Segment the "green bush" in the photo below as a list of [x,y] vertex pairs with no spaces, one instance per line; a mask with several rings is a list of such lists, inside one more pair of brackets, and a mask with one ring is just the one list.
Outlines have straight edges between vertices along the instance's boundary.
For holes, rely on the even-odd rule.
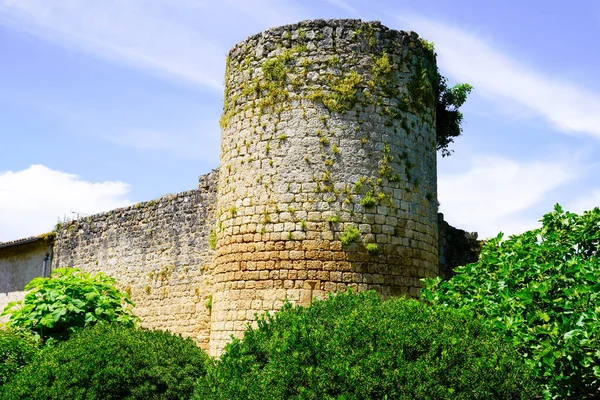
[[542,228],[515,235],[503,241],[502,233],[483,247],[479,262],[456,269],[457,275],[447,282],[429,278],[421,295],[427,302],[459,308],[470,308],[486,318],[488,326],[508,339],[523,355],[545,383],[545,398],[578,398],[600,396],[600,253],[600,208],[579,215],[563,211],[557,204],[554,212],[544,215]]
[[116,322],[133,326],[137,318],[133,316],[131,308],[134,304],[130,300],[127,294],[116,289],[115,280],[100,272],[93,276],[77,269],[65,268],[57,268],[50,278],[35,278],[24,287],[28,292],[23,301],[11,302],[6,306],[2,315],[11,314],[8,326],[29,330],[44,341],[49,339],[58,340],[63,340],[67,338],[74,332],[86,326],[92,325],[98,322]]
[[192,395],[195,380],[205,375],[205,366],[208,356],[189,339],[185,339],[167,332],[136,329],[116,324],[99,324],[81,331],[54,347],[48,347],[4,387],[5,393],[0,392],[0,399],[103,399],[188,399]]
[[530,399],[536,395],[528,370],[507,344],[495,337],[475,319],[466,313],[442,307],[431,307],[413,300],[397,299],[382,302],[376,292],[341,293],[324,301],[315,300],[310,307],[293,307],[287,304],[277,313],[260,317],[257,330],[247,329],[243,339],[228,344],[220,360],[213,362],[205,380],[200,380],[195,395],[197,399],[483,399]]
[[26,365],[28,364],[39,351],[38,342],[30,335],[26,333],[11,329],[0,329],[0,386],[4,385]]

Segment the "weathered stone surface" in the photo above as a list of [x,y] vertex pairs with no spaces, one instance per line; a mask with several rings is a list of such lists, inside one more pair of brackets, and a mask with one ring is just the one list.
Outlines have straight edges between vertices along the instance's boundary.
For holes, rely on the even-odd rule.
[[[248,323],[255,321],[255,314],[279,309],[286,300],[301,305],[339,290],[375,290],[383,296],[418,296],[421,278],[439,275],[439,257],[444,267],[451,264],[454,232],[444,224],[438,252],[438,232],[434,106],[428,72],[435,67],[435,59],[415,33],[391,30],[378,23],[364,23],[358,20],[315,20],[271,29],[251,37],[232,48],[228,60],[220,169],[200,177],[197,189],[78,220],[61,226],[55,238],[53,267],[77,267],[90,272],[103,271],[116,278],[121,288],[130,292],[143,326],[174,331],[193,338],[213,355],[219,355],[231,334],[240,336]],[[14,256],[0,249],[0,287],[12,298],[22,297],[22,287],[38,264],[42,249],[21,249]]]
[[[211,354],[219,354],[231,334],[240,336],[250,314],[273,310],[273,300],[286,300],[307,305],[313,297],[348,287],[378,290],[384,297],[404,294],[417,295],[421,278],[438,275],[435,126],[433,109],[421,104],[417,113],[413,103],[421,101],[410,91],[425,69],[436,67],[415,34],[390,30],[378,23],[366,23],[356,20],[317,20],[271,29],[249,38],[232,49],[228,59],[217,214],[218,219],[211,335]],[[341,239],[354,228],[359,233],[353,242],[343,246]],[[264,273],[255,272],[259,264]]]
[[208,244],[208,237],[214,224],[214,211],[217,171],[200,177],[200,189],[167,196],[154,200],[96,215],[63,225],[56,235],[53,267],[73,267],[92,272],[102,271],[117,279],[120,288],[129,292],[136,305],[135,312],[142,320],[142,326],[160,329],[168,329],[194,339],[203,349],[208,349],[210,326],[210,310],[207,306],[212,290],[212,278],[209,272],[213,253]]
[[482,241],[477,240],[477,232],[467,232],[461,229],[454,228],[445,221],[443,214],[438,213],[439,235],[439,247],[440,257],[439,261],[440,275],[443,279],[450,279],[454,274],[454,269],[459,266],[463,266],[472,263],[477,262],[481,251]]

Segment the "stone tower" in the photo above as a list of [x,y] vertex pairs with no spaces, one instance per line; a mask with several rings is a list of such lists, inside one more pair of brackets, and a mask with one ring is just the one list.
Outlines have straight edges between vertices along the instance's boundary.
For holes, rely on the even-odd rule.
[[414,33],[388,29],[377,22],[365,23],[359,20],[313,20],[267,30],[240,43],[231,50],[227,62],[222,130],[221,163],[218,187],[216,256],[213,269],[214,289],[212,301],[210,353],[217,356],[232,334],[239,336],[256,313],[278,309],[286,299],[294,303],[306,304],[331,292],[351,287],[360,290],[374,289],[384,296],[417,295],[421,278],[438,275],[438,248],[435,122],[436,92],[434,86],[437,69],[431,48]]

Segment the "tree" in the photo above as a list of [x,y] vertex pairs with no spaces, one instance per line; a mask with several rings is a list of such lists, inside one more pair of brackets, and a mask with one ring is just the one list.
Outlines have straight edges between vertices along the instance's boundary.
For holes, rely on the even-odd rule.
[[565,211],[557,204],[554,211],[543,216],[542,227],[503,240],[502,233],[484,245],[479,261],[456,269],[456,275],[445,283],[439,278],[425,280],[425,287],[421,293],[422,299],[432,304],[467,309],[484,317],[488,326],[514,345],[530,365],[534,367],[540,380],[544,381],[546,398],[578,398],[600,396],[600,253],[600,208],[579,215]]
[[457,84],[452,87],[447,87],[447,79],[438,74],[439,77],[438,100],[436,112],[436,138],[437,140],[436,149],[441,152],[443,157],[449,156],[453,151],[448,149],[449,144],[454,142],[454,138],[460,136],[462,132],[462,126],[463,114],[458,110],[465,102],[473,87],[467,83]]

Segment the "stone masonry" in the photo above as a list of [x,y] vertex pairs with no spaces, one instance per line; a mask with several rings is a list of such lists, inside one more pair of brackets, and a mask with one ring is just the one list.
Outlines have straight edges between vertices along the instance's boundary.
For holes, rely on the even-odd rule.
[[117,279],[120,289],[127,291],[136,304],[135,313],[141,320],[144,327],[170,330],[192,338],[204,349],[208,350],[210,326],[210,298],[212,291],[212,279],[209,268],[213,255],[208,238],[214,222],[214,211],[217,171],[201,177],[199,189],[168,196],[64,224],[58,231],[55,239],[53,268],[73,267],[94,273],[101,271]]
[[435,67],[435,59],[414,33],[390,30],[377,23],[366,23],[356,20],[318,20],[275,28],[251,37],[230,50],[227,66],[217,213],[217,249],[213,272],[214,286],[211,332],[211,354],[219,354],[231,334],[239,336],[256,313],[277,309],[287,300],[308,305],[313,297],[324,297],[326,293],[351,287],[361,290],[374,289],[384,296],[417,295],[421,278],[438,275],[435,120],[430,94],[434,91],[423,72]]
[[[375,290],[385,298],[402,295],[419,296],[420,279],[440,274],[439,242],[444,249],[444,259],[458,259],[444,235],[455,231],[444,222],[444,234],[438,239],[435,124],[436,97],[431,73],[437,69],[431,47],[414,33],[391,30],[376,22],[365,23],[359,20],[313,20],[266,30],[236,45],[228,55],[222,128],[221,163],[219,169],[200,177],[199,188],[63,224],[55,231],[52,267],[76,267],[91,272],[102,271],[116,278],[120,288],[129,292],[144,327],[168,329],[194,339],[203,349],[218,357],[232,335],[239,337],[256,314],[276,310],[286,301],[302,305],[341,289]],[[42,248],[0,244],[0,275],[18,275],[26,260],[31,271],[38,271]],[[24,281],[6,278],[6,282],[18,282],[3,289],[7,299],[22,296]]]

